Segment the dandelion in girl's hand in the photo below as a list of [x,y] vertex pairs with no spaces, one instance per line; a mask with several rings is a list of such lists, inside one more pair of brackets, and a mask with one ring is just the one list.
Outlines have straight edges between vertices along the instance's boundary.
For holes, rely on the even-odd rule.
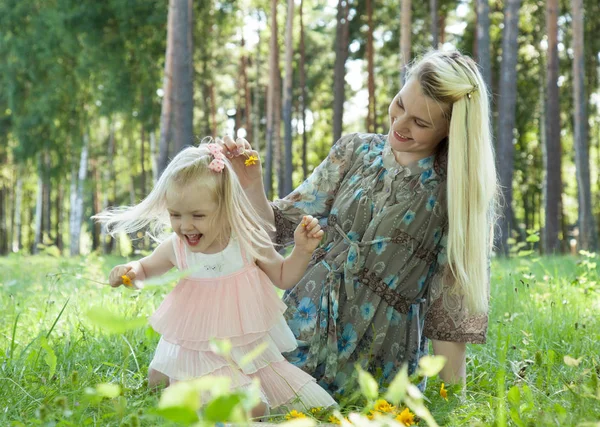
[[296,410],[293,410],[286,414],[285,419],[288,420],[294,419],[297,418],[306,418],[306,415],[302,412],[300,412]]
[[121,276],[123,282],[123,286],[124,285],[128,287],[130,287],[132,286],[132,282],[130,278],[126,275],[122,275],[124,276]]
[[257,163],[258,159],[258,157],[254,155],[250,155],[245,161],[245,166],[249,166],[254,165]]
[[440,396],[447,400],[448,400],[447,395],[447,390],[445,389],[445,385],[443,382],[441,385],[440,392]]
[[414,414],[410,412],[409,408],[405,408],[401,413],[396,416],[395,420],[400,422],[406,426],[410,426],[415,424],[414,419]]

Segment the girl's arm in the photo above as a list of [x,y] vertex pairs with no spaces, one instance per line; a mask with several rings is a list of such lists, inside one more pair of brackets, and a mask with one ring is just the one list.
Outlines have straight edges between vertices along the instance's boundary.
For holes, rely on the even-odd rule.
[[258,266],[262,269],[276,286],[285,290],[290,289],[298,283],[305,273],[314,251],[318,245],[322,238],[324,233],[321,229],[316,218],[306,215],[303,220],[294,233],[295,241],[295,245],[291,253],[287,258],[283,258],[272,246],[265,252],[266,261],[257,261]]
[[122,276],[126,276],[132,281],[141,281],[147,278],[161,275],[167,272],[176,265],[174,249],[173,248],[173,240],[176,234],[174,234],[165,240],[148,256],[143,258],[138,261],[133,261],[126,264],[115,266],[109,275],[109,282],[112,287],[117,287],[124,283]]
[[466,379],[466,344],[462,342],[453,342],[436,340],[432,340],[434,354],[438,356],[443,356],[447,358],[446,364],[440,373],[440,378],[445,382],[451,384],[461,383],[464,387]]

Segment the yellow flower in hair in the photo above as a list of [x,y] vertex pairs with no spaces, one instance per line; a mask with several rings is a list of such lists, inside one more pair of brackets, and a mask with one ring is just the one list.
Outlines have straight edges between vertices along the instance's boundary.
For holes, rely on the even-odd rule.
[[128,287],[130,287],[132,286],[132,282],[130,278],[126,275],[122,275],[124,276],[121,276],[123,284]]
[[447,390],[445,388],[445,384],[442,382],[440,390],[440,396],[447,400],[448,400],[447,395]]
[[294,419],[297,418],[306,418],[306,415],[303,413],[296,410],[293,410],[286,414],[285,419],[288,420]]
[[258,157],[254,155],[250,155],[245,161],[245,166],[250,166],[256,164],[258,160]]
[[401,413],[396,416],[395,420],[400,422],[406,426],[410,426],[415,424],[414,419],[414,414],[410,412],[409,408],[405,408]]

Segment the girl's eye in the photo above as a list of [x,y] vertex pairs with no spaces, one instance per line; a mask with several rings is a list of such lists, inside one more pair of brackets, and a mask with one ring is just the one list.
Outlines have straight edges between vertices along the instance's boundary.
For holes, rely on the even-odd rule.
[[398,107],[402,109],[404,109],[403,105],[399,102],[398,103]]
[[415,123],[418,127],[423,128],[424,128],[427,126],[421,123],[416,120],[415,119]]
[[170,216],[173,218],[178,218],[181,216],[178,214],[171,213]]
[[194,218],[204,218],[205,216],[201,214],[199,215],[194,215]]

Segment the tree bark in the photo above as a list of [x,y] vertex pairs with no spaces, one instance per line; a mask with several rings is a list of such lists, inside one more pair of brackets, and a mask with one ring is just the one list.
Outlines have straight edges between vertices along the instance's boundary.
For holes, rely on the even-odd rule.
[[88,152],[89,142],[89,137],[86,133],[83,138],[83,144],[80,159],[78,174],[73,176],[72,187],[71,186],[72,193],[71,198],[72,202],[71,207],[71,214],[70,221],[71,225],[70,230],[70,255],[80,255],[80,239],[83,214],[83,188],[87,173]]
[[562,186],[561,171],[560,113],[558,82],[559,65],[558,52],[558,26],[557,22],[558,16],[558,0],[547,0],[546,17],[547,23],[548,45],[546,101],[546,118],[545,122],[547,167],[545,181],[546,192],[545,209],[545,233],[544,250],[550,254],[560,252],[559,231],[561,227],[560,220],[561,190]]
[[42,218],[42,229],[41,242],[48,245],[51,241],[51,215],[52,211],[51,198],[51,161],[50,152],[47,148],[43,154],[43,187]]
[[277,165],[280,141],[280,122],[281,118],[280,103],[280,81],[278,36],[277,13],[277,0],[272,0],[271,5],[271,34],[269,64],[269,80],[267,100],[267,148],[264,183],[267,196],[271,199],[273,192],[273,183],[274,169],[277,173],[280,169]]
[[432,49],[438,49],[439,45],[438,22],[439,19],[438,14],[438,0],[430,0],[430,29],[432,37]]
[[303,14],[303,7],[304,1],[301,0],[299,13],[300,15],[300,44],[299,48],[300,52],[299,77],[299,82],[301,90],[301,102],[300,106],[301,110],[302,130],[302,157],[303,179],[307,179],[308,175],[307,152],[308,149],[307,144],[306,110],[307,99],[306,76],[306,57],[305,40]]
[[368,104],[367,127],[367,131],[370,133],[376,133],[377,125],[377,117],[375,91],[374,60],[373,20],[373,0],[366,0],[367,22],[367,43],[366,47],[367,53],[367,66],[368,80],[367,84],[368,88]]
[[63,228],[64,214],[64,209],[63,205],[64,201],[64,193],[63,182],[62,178],[58,178],[56,185],[57,190],[56,197],[56,222],[55,226],[56,232],[56,245],[60,253],[62,254],[64,250]]
[[165,64],[163,80],[163,94],[161,110],[159,147],[159,155],[157,163],[157,176],[159,178],[168,163],[169,146],[173,133],[172,127],[173,111],[173,104],[172,100],[173,96],[173,58],[174,52],[173,45],[174,41],[175,11],[176,3],[181,0],[170,0],[169,3],[166,54],[165,55]]
[[193,60],[192,37],[192,0],[170,0],[175,2],[174,12],[173,51],[172,59],[173,73],[173,125],[174,155],[182,150],[185,146],[193,144]]
[[15,187],[15,194],[14,217],[13,225],[14,229],[13,234],[13,252],[19,252],[22,248],[22,207],[23,189],[22,166],[17,167],[17,179]]
[[405,81],[406,67],[411,62],[412,32],[412,4],[411,0],[401,0],[401,25],[400,48],[400,87],[402,87]]
[[343,128],[343,117],[345,97],[345,79],[346,71],[345,67],[348,56],[349,26],[349,4],[348,0],[339,0],[337,8],[337,22],[336,31],[335,50],[336,54],[334,68],[334,94],[333,117],[333,141],[334,145],[341,137]]
[[43,204],[44,182],[44,173],[45,173],[43,161],[44,153],[39,153],[37,161],[38,165],[38,182],[36,202],[35,213],[35,228],[33,244],[31,249],[31,253],[38,254],[41,245],[43,241]]
[[284,127],[285,167],[283,171],[284,178],[282,191],[280,191],[280,198],[292,192],[293,189],[292,178],[293,165],[292,160],[292,90],[293,68],[293,54],[294,56],[293,42],[294,0],[287,0],[288,9],[287,10],[285,44],[285,70],[283,98],[283,117]]
[[515,113],[517,90],[517,77],[516,72],[518,48],[517,40],[518,32],[518,23],[520,0],[507,0],[505,5],[504,30],[502,45],[503,53],[501,67],[498,132],[498,167],[503,198],[503,208],[500,220],[500,232],[497,236],[496,245],[502,255],[508,256],[509,250],[507,239],[510,237],[512,228],[512,206],[513,190],[512,185],[514,170],[514,147],[513,143],[516,118]]
[[489,0],[477,0],[477,34],[476,38],[477,42],[477,48],[476,55],[479,66],[481,67],[483,80],[488,88],[491,88],[491,65],[492,65],[490,53],[490,28],[489,5]]
[[573,48],[574,53],[573,64],[573,73],[574,79],[573,86],[575,111],[574,116],[574,136],[575,156],[577,175],[579,209],[578,213],[579,231],[579,248],[589,251],[597,251],[597,239],[595,223],[592,210],[591,186],[590,179],[588,124],[587,99],[585,83],[584,31],[584,13],[583,0],[571,0],[572,12]]

